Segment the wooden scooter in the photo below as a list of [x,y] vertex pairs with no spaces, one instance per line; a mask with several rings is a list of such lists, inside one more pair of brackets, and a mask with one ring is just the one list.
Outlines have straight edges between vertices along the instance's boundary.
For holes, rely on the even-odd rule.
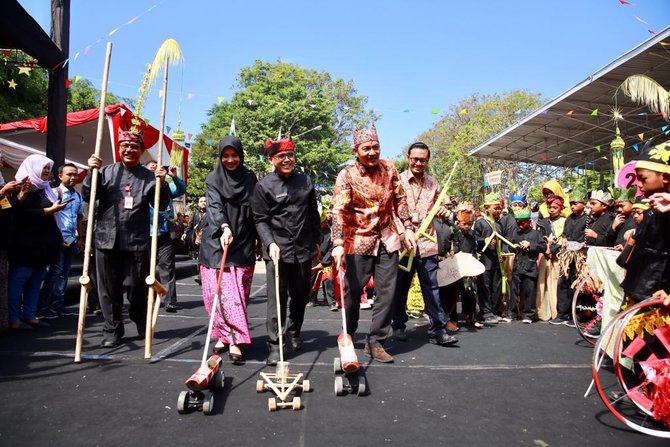
[[303,377],[303,373],[291,374],[289,370],[289,363],[284,361],[284,351],[282,327],[282,311],[279,293],[279,263],[275,262],[274,266],[276,307],[277,311],[278,331],[280,360],[277,365],[274,373],[270,373],[260,372],[261,379],[257,380],[256,385],[256,389],[257,393],[262,393],[266,391],[271,391],[277,396],[268,398],[268,408],[271,413],[279,408],[289,407],[296,411],[301,410],[301,397],[296,395],[296,391],[307,392],[311,390],[310,385],[310,381],[306,379],[301,381]]
[[[184,382],[189,390],[180,392],[177,405],[177,409],[180,414],[186,414],[192,410],[201,411],[206,415],[212,414],[214,409],[215,391],[220,391],[224,389],[225,375],[221,368],[222,360],[219,355],[215,354],[208,357],[211,335],[216,314],[220,307],[222,281],[228,250],[228,244],[224,248],[215,294],[210,312],[210,316],[208,330],[200,367],[196,370],[194,374]],[[205,394],[206,389],[211,392]]]
[[338,343],[339,357],[334,358],[333,369],[335,375],[334,382],[335,396],[341,396],[351,393],[355,393],[359,396],[367,394],[367,381],[364,372],[360,367],[351,336],[347,332],[347,324],[345,307],[344,302],[344,271],[338,263],[337,270],[341,301],[342,332],[338,337]]

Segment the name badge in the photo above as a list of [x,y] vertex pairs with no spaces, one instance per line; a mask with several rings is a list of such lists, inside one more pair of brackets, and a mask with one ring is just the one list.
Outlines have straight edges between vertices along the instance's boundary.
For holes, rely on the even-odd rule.
[[124,199],[124,209],[132,209],[133,207],[133,197],[131,196],[125,196]]
[[3,209],[8,209],[12,207],[10,202],[9,201],[6,197],[3,197],[0,201],[0,208]]

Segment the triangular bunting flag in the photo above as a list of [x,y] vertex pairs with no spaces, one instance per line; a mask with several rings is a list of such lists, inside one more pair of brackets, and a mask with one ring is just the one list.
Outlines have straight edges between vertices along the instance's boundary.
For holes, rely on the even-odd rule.
[[638,144],[633,144],[632,147],[633,147],[635,151],[639,151],[639,149]]
[[192,133],[188,133],[188,139],[191,140],[193,135]]
[[458,112],[460,113],[458,114],[462,115],[467,114],[467,110],[468,109],[464,108]]
[[591,116],[598,116],[598,108],[594,109],[591,113]]
[[225,98],[222,96],[218,96],[217,99],[218,103],[221,104]]
[[640,140],[644,140],[644,133],[640,133],[639,135],[638,133],[638,136]]
[[230,126],[228,135],[231,136],[237,136],[236,134],[236,130],[235,126],[234,115],[231,120],[231,124]]
[[170,134],[171,130],[171,127],[170,126],[166,126],[166,133],[169,134]]
[[570,110],[570,111],[566,113],[567,116],[572,117],[572,116],[574,112],[574,110]]
[[596,147],[595,145],[595,150],[599,152],[601,151],[601,147],[602,146],[598,145]]

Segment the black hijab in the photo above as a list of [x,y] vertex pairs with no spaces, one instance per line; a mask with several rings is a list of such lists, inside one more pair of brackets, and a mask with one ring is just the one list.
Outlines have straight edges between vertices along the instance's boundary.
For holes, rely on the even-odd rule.
[[[206,177],[206,186],[213,188],[221,197],[225,201],[237,205],[239,205],[247,202],[253,190],[256,180],[255,175],[248,169],[244,165],[244,154],[242,142],[237,136],[226,136],[218,143],[219,155],[215,169]],[[235,170],[230,171],[223,166],[221,159],[223,152],[226,147],[231,147],[239,156],[241,161],[239,166]]]

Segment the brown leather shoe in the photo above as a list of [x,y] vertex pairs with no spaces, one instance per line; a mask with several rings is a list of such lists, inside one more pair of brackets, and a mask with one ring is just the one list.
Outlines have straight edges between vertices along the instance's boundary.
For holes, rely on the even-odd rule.
[[382,363],[391,363],[394,361],[393,357],[386,352],[382,346],[371,346],[366,344],[364,351],[364,355]]

